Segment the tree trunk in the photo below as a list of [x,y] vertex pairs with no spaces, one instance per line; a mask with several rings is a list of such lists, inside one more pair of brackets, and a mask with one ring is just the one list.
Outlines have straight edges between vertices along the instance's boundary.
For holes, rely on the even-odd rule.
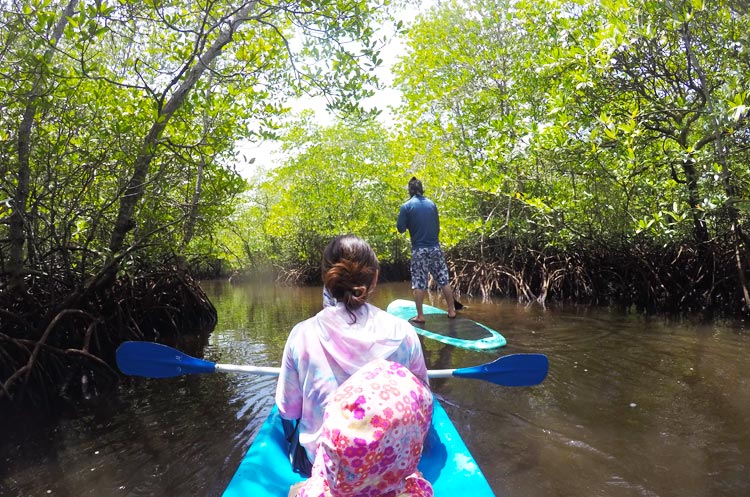
[[682,165],[686,180],[686,184],[688,195],[688,202],[692,211],[693,223],[693,232],[697,243],[702,247],[709,239],[709,235],[706,223],[703,218],[703,214],[699,208],[700,200],[700,194],[698,188],[698,177],[693,159],[690,158],[683,161]]
[[745,272],[745,261],[749,258],[750,242],[747,235],[743,232],[740,220],[740,214],[734,203],[736,196],[736,192],[732,180],[732,172],[727,160],[727,149],[723,137],[722,131],[713,102],[713,96],[710,92],[706,75],[700,62],[693,51],[689,23],[685,22],[682,27],[682,38],[688,60],[695,69],[699,80],[701,93],[706,103],[706,107],[711,121],[712,134],[715,138],[713,142],[714,148],[714,155],[716,162],[721,168],[722,186],[727,197],[726,208],[730,220],[735,256],[738,279],[742,293],[745,309],[750,311],[750,291]]
[[198,213],[198,209],[202,192],[203,173],[205,165],[205,158],[202,154],[198,167],[195,186],[191,201],[189,206],[189,210],[183,234],[182,248],[185,249],[193,237],[195,225],[197,221]]
[[161,109],[156,119],[144,140],[140,152],[133,165],[133,173],[120,198],[120,205],[117,217],[110,240],[109,248],[113,255],[120,251],[123,247],[126,235],[132,230],[135,224],[133,218],[136,206],[143,196],[151,162],[156,153],[158,142],[172,116],[181,106],[189,93],[212,62],[221,54],[223,47],[231,41],[238,27],[247,20],[247,16],[257,3],[255,0],[245,4],[228,24],[215,41],[202,56],[197,57],[197,60],[173,95]]
[[[39,99],[46,85],[47,72],[44,66],[50,62],[54,53],[54,47],[48,47],[43,56],[43,64],[37,65],[37,73],[32,87],[27,95],[25,109],[19,125],[17,142],[18,148],[17,181],[15,193],[13,197],[12,213],[9,218],[9,257],[8,261],[9,283],[10,288],[24,288],[24,247],[27,236],[28,216],[27,207],[30,189],[31,167],[30,161],[32,132]],[[56,23],[51,36],[51,43],[55,45],[62,36],[69,17],[73,16],[78,0],[70,0]]]

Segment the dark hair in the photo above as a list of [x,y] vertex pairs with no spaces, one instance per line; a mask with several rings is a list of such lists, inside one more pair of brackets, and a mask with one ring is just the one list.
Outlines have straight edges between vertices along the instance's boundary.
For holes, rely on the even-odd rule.
[[352,312],[365,304],[374,284],[379,270],[379,263],[374,251],[366,241],[352,234],[348,234],[335,237],[330,241],[323,253],[321,268],[323,282],[331,296],[339,302],[343,302],[355,321],[357,321]]
[[416,177],[412,177],[408,184],[408,190],[410,196],[419,195],[423,195],[424,191],[422,183]]

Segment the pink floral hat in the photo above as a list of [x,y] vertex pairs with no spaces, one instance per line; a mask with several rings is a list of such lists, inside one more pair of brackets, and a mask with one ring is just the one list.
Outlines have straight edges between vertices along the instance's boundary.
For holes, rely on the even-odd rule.
[[432,487],[417,469],[426,435],[431,423],[433,398],[429,389],[405,367],[397,363],[380,359],[370,362],[355,373],[335,391],[326,408],[321,441],[314,461],[311,478],[301,487],[297,497],[433,497]]

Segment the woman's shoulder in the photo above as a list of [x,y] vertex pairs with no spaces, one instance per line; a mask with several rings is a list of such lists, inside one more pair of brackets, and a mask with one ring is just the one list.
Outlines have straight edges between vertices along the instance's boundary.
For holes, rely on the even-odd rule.
[[389,313],[386,311],[378,307],[371,304],[368,304],[372,319],[376,320],[381,325],[388,325],[397,328],[402,328],[407,331],[413,331],[412,325],[406,320]]
[[304,335],[307,331],[314,327],[318,316],[317,314],[295,324],[290,332],[289,336],[289,340],[293,340],[293,339],[301,334]]
[[377,306],[368,302],[366,305],[367,310],[371,317],[380,320],[390,320],[396,317]]

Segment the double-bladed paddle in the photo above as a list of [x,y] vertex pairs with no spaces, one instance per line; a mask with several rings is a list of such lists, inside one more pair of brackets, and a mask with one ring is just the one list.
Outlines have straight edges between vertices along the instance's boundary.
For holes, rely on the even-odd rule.
[[[138,341],[129,341],[121,344],[116,352],[117,365],[124,374],[154,378],[165,378],[188,374],[223,372],[231,372],[272,376],[280,375],[280,368],[219,364],[190,356],[174,348],[158,343]],[[507,386],[532,386],[541,383],[548,373],[548,358],[542,354],[512,354],[498,358],[492,362],[478,366],[457,369],[429,370],[427,375],[431,378],[461,377],[481,379],[495,384]]]

